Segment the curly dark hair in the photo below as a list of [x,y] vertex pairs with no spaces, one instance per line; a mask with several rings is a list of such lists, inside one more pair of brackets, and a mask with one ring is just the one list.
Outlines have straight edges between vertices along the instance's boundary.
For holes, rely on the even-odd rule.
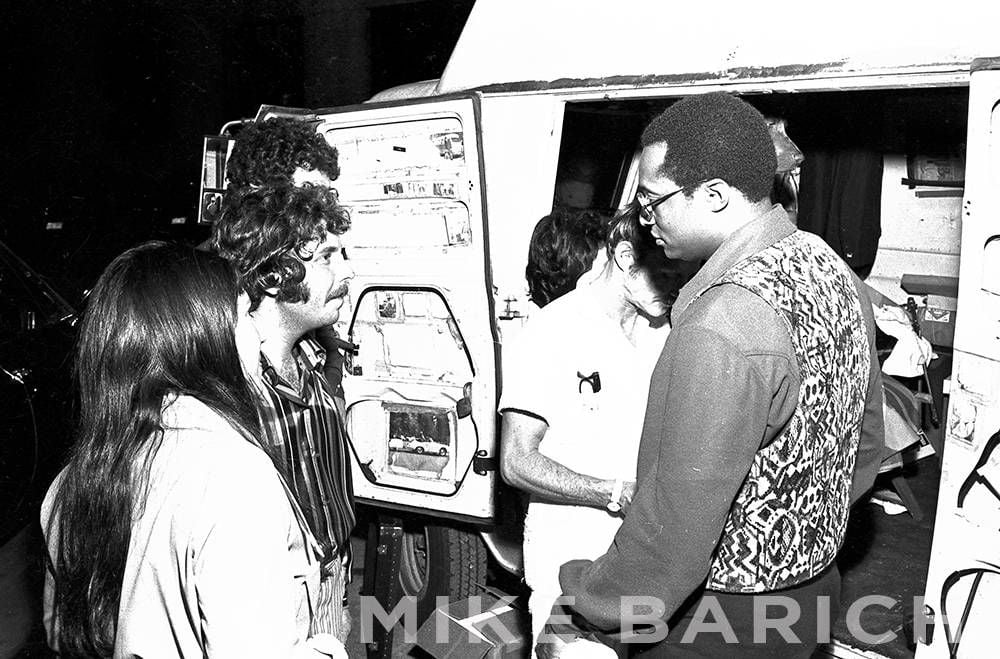
[[686,97],[669,107],[649,124],[642,134],[641,143],[643,147],[665,141],[668,149],[660,171],[679,186],[688,187],[715,178],[720,178],[744,194],[749,201],[756,202],[770,195],[777,165],[775,151],[766,120],[757,110],[743,100],[721,92]]
[[538,306],[542,307],[575,288],[577,279],[590,268],[597,252],[607,239],[609,218],[594,211],[575,211],[558,207],[552,213],[541,218],[535,227],[529,245],[528,262],[524,273],[528,282],[530,299]]
[[322,135],[316,132],[312,124],[303,121],[286,118],[272,118],[265,121],[252,123],[239,132],[227,165],[227,176],[230,186],[241,187],[287,184],[297,167],[323,172],[333,181],[339,177],[338,150],[328,143]]
[[255,189],[232,189],[227,192],[221,216],[214,225],[212,242],[215,250],[235,266],[242,287],[248,294],[255,310],[268,288],[277,287],[276,300],[280,302],[300,302],[308,299],[308,290],[302,282],[305,274],[303,263],[313,257],[307,248],[307,242],[324,239],[327,232],[341,235],[350,228],[350,218],[346,209],[339,205],[336,191],[319,186],[294,186],[288,185]]

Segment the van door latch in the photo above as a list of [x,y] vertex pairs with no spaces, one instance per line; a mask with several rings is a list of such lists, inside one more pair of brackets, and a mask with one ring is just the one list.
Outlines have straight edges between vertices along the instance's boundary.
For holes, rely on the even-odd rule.
[[478,475],[486,475],[488,471],[498,471],[498,462],[496,457],[488,456],[486,455],[486,451],[482,449],[478,451],[473,459],[473,465],[472,465],[474,473]]

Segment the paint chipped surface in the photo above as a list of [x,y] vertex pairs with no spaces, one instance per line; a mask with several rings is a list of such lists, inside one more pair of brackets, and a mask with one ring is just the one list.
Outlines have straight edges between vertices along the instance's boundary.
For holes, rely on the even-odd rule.
[[908,68],[915,71],[946,67],[967,72],[974,59],[1000,56],[994,29],[1000,22],[1000,3],[977,0],[950,0],[947,11],[919,11],[907,0],[839,0],[835,10],[823,12],[762,11],[755,5],[729,0],[721,0],[718,9],[727,20],[706,24],[703,7],[650,0],[576,0],[570,12],[560,3],[540,3],[534,0],[478,0],[435,92],[439,94],[474,89],[508,91],[559,89],[571,87],[668,85],[677,82],[795,78],[851,72],[862,74]]

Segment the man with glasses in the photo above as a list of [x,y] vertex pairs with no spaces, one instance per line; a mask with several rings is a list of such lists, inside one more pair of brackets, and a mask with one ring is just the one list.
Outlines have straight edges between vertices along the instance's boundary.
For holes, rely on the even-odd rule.
[[654,199],[650,199],[647,192],[643,190],[639,190],[636,196],[637,210],[640,216],[647,224],[651,223],[654,212],[657,207],[679,193],[684,191],[687,188],[681,187],[659,196]]
[[649,649],[650,656],[809,657],[839,602],[840,579],[834,559],[843,542],[850,505],[872,485],[882,450],[881,372],[874,351],[874,319],[859,280],[820,238],[796,230],[783,209],[769,200],[777,162],[765,119],[746,102],[725,94],[715,93],[682,99],[659,116],[643,131],[637,211],[668,258],[706,263],[681,291],[671,313],[673,327],[653,372],[639,453],[636,495],[612,546],[596,561],[570,561],[561,568],[562,593],[573,598],[574,626],[597,631],[630,630],[630,597],[653,598],[656,618],[671,624],[665,641]]

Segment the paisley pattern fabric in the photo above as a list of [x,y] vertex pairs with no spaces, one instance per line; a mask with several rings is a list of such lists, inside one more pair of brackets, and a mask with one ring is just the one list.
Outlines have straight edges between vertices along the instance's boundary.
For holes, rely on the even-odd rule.
[[764,592],[789,587],[810,579],[831,563],[843,541],[848,515],[852,479],[871,367],[871,354],[860,303],[851,272],[843,261],[818,236],[799,231],[735,265],[708,288],[724,284],[739,285],[766,301],[786,323],[801,377],[798,406],[785,431],[757,453],[747,479],[736,496],[710,567],[707,588],[736,593]]

